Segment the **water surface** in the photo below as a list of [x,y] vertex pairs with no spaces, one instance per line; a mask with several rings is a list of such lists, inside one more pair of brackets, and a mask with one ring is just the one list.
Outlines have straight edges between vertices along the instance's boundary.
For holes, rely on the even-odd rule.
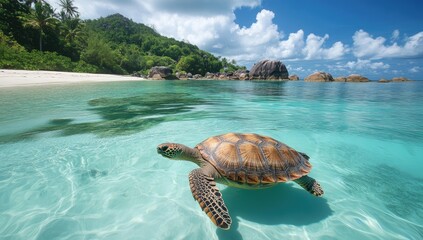
[[[423,184],[421,174],[423,166],[423,83],[331,83],[220,81],[146,81],[136,82],[43,86],[0,89],[0,238],[7,239],[307,239],[421,239],[423,235]],[[271,136],[310,156],[313,169],[310,175],[320,182],[325,191],[324,198],[315,198],[293,183],[282,184],[273,188],[254,191],[229,188],[219,185],[234,222],[230,231],[217,230],[191,196],[187,175],[196,166],[187,162],[167,160],[158,155],[155,149],[159,143],[173,141],[192,146],[208,137],[226,132],[254,132]]]

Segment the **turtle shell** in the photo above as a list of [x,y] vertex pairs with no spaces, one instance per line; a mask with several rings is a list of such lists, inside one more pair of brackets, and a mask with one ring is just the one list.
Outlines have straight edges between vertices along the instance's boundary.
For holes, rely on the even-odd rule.
[[230,180],[241,184],[258,185],[265,185],[288,181],[297,179],[309,173],[311,166],[307,158],[295,150],[284,144],[272,138],[255,134],[226,133],[228,134],[211,137],[198,144],[196,147],[200,152],[203,158],[212,164],[222,176]]

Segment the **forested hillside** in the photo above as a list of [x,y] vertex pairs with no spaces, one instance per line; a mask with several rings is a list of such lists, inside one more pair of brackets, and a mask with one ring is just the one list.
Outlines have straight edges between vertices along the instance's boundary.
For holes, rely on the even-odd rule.
[[55,10],[46,2],[38,0],[0,0],[0,68],[15,69],[68,71],[102,73],[127,74],[137,73],[146,74],[152,66],[166,66],[172,68],[174,72],[178,71],[204,75],[207,72],[216,72],[233,71],[240,68],[235,62],[215,56],[191,44],[162,36],[153,29],[143,24],[136,23],[120,14],[116,14],[103,18],[92,20],[82,20],[72,0],[59,0],[61,9]]

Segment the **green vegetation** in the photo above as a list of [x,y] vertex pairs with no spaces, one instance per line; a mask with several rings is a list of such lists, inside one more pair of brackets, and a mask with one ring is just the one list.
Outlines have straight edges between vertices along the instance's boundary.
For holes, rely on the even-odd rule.
[[166,66],[176,71],[203,75],[207,72],[228,72],[245,68],[237,66],[236,61],[229,61],[224,58],[216,57],[192,44],[161,36],[153,29],[142,24],[136,23],[119,14],[115,14],[104,18],[84,21],[80,19],[77,7],[73,5],[73,0],[60,0],[59,4],[61,8],[59,12],[55,12],[47,2],[39,0],[0,0],[0,68],[15,69],[68,71],[102,73],[129,74],[137,72],[145,75],[152,66]]

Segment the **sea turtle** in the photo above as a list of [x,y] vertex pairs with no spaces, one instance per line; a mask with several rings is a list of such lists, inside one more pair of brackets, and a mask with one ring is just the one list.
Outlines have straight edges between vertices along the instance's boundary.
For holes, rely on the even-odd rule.
[[216,226],[223,229],[229,229],[232,221],[226,206],[217,187],[216,182],[234,187],[250,189],[255,189],[273,186],[281,182],[293,181],[315,196],[323,196],[323,190],[317,181],[307,175],[311,169],[308,156],[291,148],[283,143],[269,137],[251,133],[229,133],[211,137],[192,148],[176,143],[162,143],[157,148],[157,152],[166,158],[191,161],[201,167],[191,171],[189,175],[189,182],[193,197],[197,200],[202,209]]

